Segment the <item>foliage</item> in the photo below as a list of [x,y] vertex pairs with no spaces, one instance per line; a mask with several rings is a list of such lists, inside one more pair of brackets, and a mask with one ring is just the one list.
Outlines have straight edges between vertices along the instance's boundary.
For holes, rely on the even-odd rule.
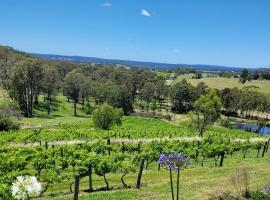
[[107,130],[114,124],[118,125],[121,124],[122,111],[111,106],[105,103],[99,106],[94,110],[93,115],[93,120],[96,127],[99,128]]
[[208,129],[210,125],[211,125],[220,117],[222,104],[220,98],[219,98],[214,90],[210,90],[206,95],[202,95],[198,100],[197,99],[194,105],[194,113],[190,113],[191,121],[191,122],[198,131],[200,136],[202,137],[204,132]]
[[75,72],[77,71],[72,71],[67,74],[64,80],[64,91],[68,98],[72,98],[74,106],[74,114],[76,117],[77,113],[77,104],[79,101],[79,97],[81,90],[81,85],[83,82],[84,78],[82,74]]

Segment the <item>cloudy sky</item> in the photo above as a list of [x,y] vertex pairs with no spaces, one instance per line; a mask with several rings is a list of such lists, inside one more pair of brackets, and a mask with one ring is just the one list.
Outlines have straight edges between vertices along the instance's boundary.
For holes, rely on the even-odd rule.
[[109,1],[91,0],[48,0],[44,1],[30,0],[0,0],[0,44],[7,45],[27,52],[90,56],[108,58],[175,63],[198,64],[208,64],[245,67],[270,67],[270,0],[223,0],[205,0],[201,1],[195,0],[113,0]]

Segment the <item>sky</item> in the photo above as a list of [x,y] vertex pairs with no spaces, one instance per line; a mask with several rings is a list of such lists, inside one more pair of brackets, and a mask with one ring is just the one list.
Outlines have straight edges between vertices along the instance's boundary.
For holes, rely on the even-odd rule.
[[264,0],[142,0],[32,0],[0,0],[0,45],[7,45],[20,50],[33,53],[41,53],[67,55],[76,55],[102,58],[160,62],[180,64],[204,64],[251,68],[260,67],[270,67],[270,0]]

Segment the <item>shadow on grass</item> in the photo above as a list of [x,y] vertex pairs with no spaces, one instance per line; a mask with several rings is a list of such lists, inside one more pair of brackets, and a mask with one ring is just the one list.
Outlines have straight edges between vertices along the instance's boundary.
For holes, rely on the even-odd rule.
[[92,190],[87,189],[82,191],[85,191],[83,192],[91,193],[103,191],[113,191],[118,190],[129,189],[133,189],[131,188],[135,189],[135,187],[130,186],[124,187],[126,186],[120,186],[118,187],[111,187],[109,188],[103,187]]
[[64,117],[63,115],[55,115],[57,114],[53,115],[41,114],[37,114],[33,116],[36,118],[46,119],[50,119]]

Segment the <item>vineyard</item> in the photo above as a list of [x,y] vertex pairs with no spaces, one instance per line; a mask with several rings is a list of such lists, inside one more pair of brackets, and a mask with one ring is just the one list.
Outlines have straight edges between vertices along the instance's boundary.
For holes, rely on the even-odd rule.
[[[72,199],[72,195],[77,192],[82,195],[82,199],[90,195],[92,199],[104,197],[115,199],[122,199],[139,197],[143,198],[143,192],[147,196],[150,191],[155,191],[150,194],[154,199],[158,198],[163,199],[169,196],[169,185],[165,175],[168,172],[156,163],[161,153],[183,152],[191,158],[192,164],[188,169],[184,170],[180,190],[187,198],[195,195],[196,189],[191,187],[206,187],[199,195],[208,195],[217,191],[211,190],[210,185],[221,180],[226,181],[226,176],[238,165],[247,163],[251,170],[256,172],[253,177],[257,182],[252,183],[253,187],[259,187],[270,177],[269,170],[269,141],[268,137],[259,137],[255,134],[237,130],[232,130],[214,126],[206,132],[203,138],[198,138],[196,132],[191,130],[187,124],[176,125],[159,119],[150,119],[135,117],[125,117],[121,126],[117,126],[108,131],[95,129],[90,119],[69,124],[63,124],[35,129],[28,129],[9,132],[2,132],[0,137],[1,145],[0,163],[1,179],[0,194],[3,199],[12,199],[10,186],[16,177],[20,175],[34,175],[42,184],[41,198],[60,197],[56,199]],[[203,186],[202,176],[216,176],[211,184]],[[183,191],[189,188],[191,192]],[[79,188],[73,187],[79,184]]]

